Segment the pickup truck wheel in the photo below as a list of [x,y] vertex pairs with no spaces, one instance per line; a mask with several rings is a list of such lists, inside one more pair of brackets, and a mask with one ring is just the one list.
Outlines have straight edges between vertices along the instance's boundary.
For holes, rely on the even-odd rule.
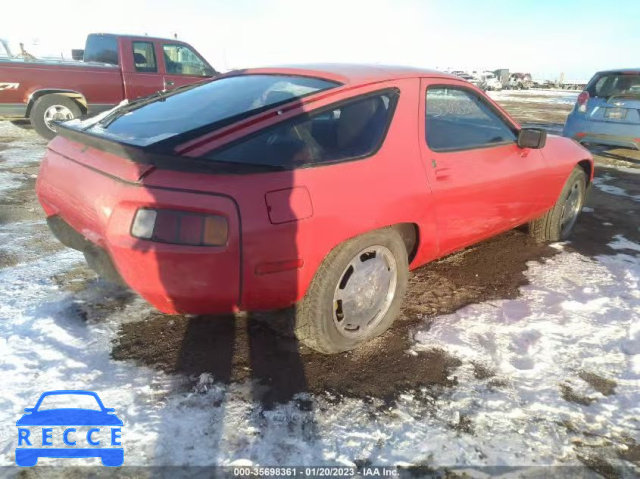
[[50,94],[37,99],[31,110],[30,119],[32,124],[37,133],[41,136],[47,139],[51,139],[55,137],[56,133],[54,122],[68,120],[80,117],[83,112],[77,102],[70,98],[63,95],[55,94]]
[[586,195],[587,179],[586,173],[580,166],[576,166],[571,173],[555,205],[545,215],[529,224],[529,230],[531,235],[540,240],[545,241],[561,241],[566,239],[570,234],[583,207]]
[[366,341],[381,334],[389,328],[399,312],[406,289],[408,277],[408,261],[406,248],[400,235],[394,228],[385,228],[348,240],[331,251],[318,270],[304,298],[297,306],[295,325],[296,336],[302,343],[319,352],[329,354],[352,350]]

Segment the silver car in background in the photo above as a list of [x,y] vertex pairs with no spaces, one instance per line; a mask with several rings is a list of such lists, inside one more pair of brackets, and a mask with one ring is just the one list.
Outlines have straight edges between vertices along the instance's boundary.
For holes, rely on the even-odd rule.
[[566,121],[563,132],[563,136],[571,138],[581,143],[587,143],[635,149],[640,149],[640,69],[624,69],[598,72],[590,81],[585,90],[581,92],[573,109]]

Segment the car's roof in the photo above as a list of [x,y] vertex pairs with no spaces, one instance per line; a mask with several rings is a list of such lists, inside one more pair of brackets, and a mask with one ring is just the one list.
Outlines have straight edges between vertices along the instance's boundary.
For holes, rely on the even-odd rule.
[[176,43],[185,44],[185,41],[176,38],[160,37],[149,36],[144,34],[126,34],[114,33],[98,32],[94,32],[89,35],[108,36],[122,38],[129,38],[135,40],[140,39],[144,39],[148,41],[159,41]]
[[460,79],[453,75],[434,70],[411,67],[386,65],[346,64],[339,64],[326,63],[322,64],[294,65],[288,65],[260,68],[253,68],[229,73],[231,74],[246,73],[251,74],[263,73],[268,74],[282,74],[312,76],[351,85],[358,84],[374,83],[382,81],[405,78],[430,77]]

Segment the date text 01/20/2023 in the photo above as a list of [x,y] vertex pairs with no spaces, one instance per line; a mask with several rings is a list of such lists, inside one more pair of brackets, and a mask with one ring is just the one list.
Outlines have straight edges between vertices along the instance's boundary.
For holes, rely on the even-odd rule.
[[354,467],[341,467],[338,466],[334,467],[235,467],[233,470],[233,477],[338,477],[345,478],[352,477],[358,474],[364,477],[395,477],[399,476],[399,472],[397,468],[393,467],[365,467],[360,470]]

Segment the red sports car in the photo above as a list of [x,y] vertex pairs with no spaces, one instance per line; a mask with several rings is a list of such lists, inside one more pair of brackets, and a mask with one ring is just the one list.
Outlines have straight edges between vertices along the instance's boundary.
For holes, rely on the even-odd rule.
[[59,136],[50,143],[37,181],[37,193],[54,234],[67,246],[83,251],[90,265],[104,277],[124,282],[162,312],[198,314],[279,309],[295,305],[295,331],[302,342],[324,354],[348,350],[387,330],[397,315],[405,292],[409,270],[527,222],[533,235],[551,241],[566,239],[575,223],[594,173],[591,154],[573,141],[520,126],[476,87],[454,76],[427,70],[378,66],[322,65],[237,71],[171,92],[162,92],[115,109],[100,118],[62,125]]

